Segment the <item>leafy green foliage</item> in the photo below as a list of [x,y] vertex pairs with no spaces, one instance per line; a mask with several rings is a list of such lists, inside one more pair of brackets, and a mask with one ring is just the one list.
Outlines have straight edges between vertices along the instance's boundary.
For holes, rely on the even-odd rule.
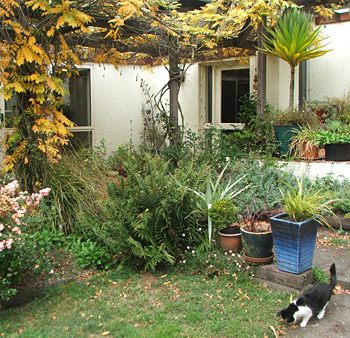
[[289,105],[289,109],[292,110],[294,102],[294,72],[295,68],[300,62],[319,57],[330,51],[328,50],[324,50],[325,45],[321,44],[326,38],[320,37],[320,27],[314,30],[313,27],[312,16],[302,10],[294,8],[288,8],[279,19],[274,27],[268,29],[263,42],[264,48],[260,50],[264,53],[278,57],[284,60],[290,65],[291,71]]
[[[224,200],[232,200],[243,191],[249,187],[249,184],[241,189],[236,189],[237,185],[244,177],[244,176],[240,178],[233,182],[231,181],[232,177],[230,175],[226,181],[223,178],[226,170],[230,164],[229,160],[214,181],[213,177],[215,174],[211,168],[207,168],[206,186],[205,190],[197,190],[190,186],[183,185],[178,181],[174,178],[176,182],[180,187],[188,190],[195,194],[199,199],[200,203],[198,205],[199,209],[204,213],[207,213],[211,209],[212,205],[219,201]],[[208,236],[209,244],[211,243],[212,235],[212,221],[209,214],[208,215]]]
[[298,222],[313,218],[316,218],[317,221],[321,223],[328,224],[324,217],[322,215],[327,212],[332,213],[331,205],[333,202],[329,193],[325,191],[320,190],[316,190],[312,187],[306,189],[303,184],[303,177],[297,179],[298,183],[298,187],[296,189],[288,184],[286,183],[288,190],[285,192],[281,191],[284,210],[291,220]]
[[[128,262],[152,270],[165,263],[174,264],[182,250],[189,245],[196,246],[204,245],[203,241],[206,231],[200,231],[197,222],[195,211],[195,202],[192,195],[186,189],[180,189],[168,173],[169,163],[157,156],[153,157],[147,153],[139,154],[131,152],[124,158],[122,174],[117,174],[113,180],[108,183],[108,198],[97,202],[94,210],[84,210],[80,224],[84,231],[95,234],[122,263]],[[182,179],[191,180],[195,171],[180,167],[173,175]]]
[[103,246],[99,245],[95,242],[93,242],[90,238],[83,242],[80,238],[74,241],[70,247],[70,251],[78,266],[85,269],[90,268],[97,270],[108,270],[115,262],[111,254]]
[[19,241],[15,241],[12,245],[11,249],[6,249],[0,252],[0,299],[7,300],[17,292],[18,287],[27,275],[37,277],[48,277],[50,271],[54,265],[54,260],[49,256],[49,252],[58,242],[62,243],[63,240],[61,235],[54,232],[50,233],[48,229],[49,227],[50,216],[40,210],[38,213],[24,216],[22,222],[26,224],[22,229],[27,234]]
[[314,266],[312,266],[313,273],[314,277],[314,284],[323,283],[329,283],[329,277],[325,271],[318,267]]
[[340,143],[350,143],[350,124],[345,124],[335,120],[327,120],[324,126],[324,129],[319,130],[317,133],[317,142],[322,145]]
[[222,228],[230,226],[236,221],[237,223],[237,210],[235,207],[232,199],[228,199],[230,200],[222,200],[215,202],[211,208],[210,208],[208,213],[212,222],[214,228],[219,229],[217,228]]
[[335,213],[341,213],[346,214],[350,213],[350,182],[347,178],[337,179],[332,175],[328,175],[322,178],[317,178],[315,181],[315,187],[318,189],[323,189],[331,195],[334,200],[334,202],[332,206]]
[[264,52],[278,57],[288,62],[291,67],[295,68],[300,62],[321,56],[327,53],[330,50],[322,50],[325,46],[320,44],[326,38],[319,38],[320,27],[313,31],[312,20],[312,16],[304,11],[295,8],[293,9],[287,9],[273,28],[268,31],[271,37],[265,36],[264,48],[265,48]]

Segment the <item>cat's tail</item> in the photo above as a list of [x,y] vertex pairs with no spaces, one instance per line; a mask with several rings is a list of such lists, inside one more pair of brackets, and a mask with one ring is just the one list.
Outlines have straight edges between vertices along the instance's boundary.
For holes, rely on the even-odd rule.
[[330,268],[330,285],[334,288],[336,286],[337,282],[336,268],[335,263],[333,263]]

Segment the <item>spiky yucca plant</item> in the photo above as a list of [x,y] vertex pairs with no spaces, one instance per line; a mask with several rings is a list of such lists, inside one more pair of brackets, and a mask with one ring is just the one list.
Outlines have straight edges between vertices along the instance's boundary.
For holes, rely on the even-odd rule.
[[289,109],[292,110],[294,101],[295,71],[296,67],[300,62],[319,57],[330,51],[322,49],[327,45],[322,43],[327,37],[320,37],[320,27],[314,30],[312,20],[312,15],[308,14],[301,10],[294,8],[292,9],[287,9],[279,19],[274,27],[267,29],[267,33],[264,37],[263,46],[265,47],[260,52],[278,57],[286,61],[290,66],[291,71],[290,84],[289,105]]
[[297,187],[296,189],[287,183],[284,184],[288,187],[286,193],[280,189],[282,196],[281,200],[283,204],[285,213],[287,214],[292,221],[301,222],[314,217],[319,223],[329,225],[324,216],[322,216],[326,213],[334,214],[333,213],[331,205],[335,200],[331,198],[331,194],[322,189],[316,190],[311,186],[310,188],[305,188],[303,182],[303,177],[300,178],[296,177],[297,181]]

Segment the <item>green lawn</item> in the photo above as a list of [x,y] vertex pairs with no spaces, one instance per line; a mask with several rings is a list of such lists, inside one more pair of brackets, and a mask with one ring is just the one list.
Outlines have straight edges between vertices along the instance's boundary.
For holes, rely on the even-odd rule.
[[253,281],[246,272],[237,275],[221,274],[210,278],[202,274],[194,274],[177,269],[156,274],[112,271],[95,275],[53,290],[45,297],[35,300],[24,306],[0,311],[0,337],[54,337],[66,338],[79,337],[145,337],[149,338],[174,337],[237,337],[241,338],[264,337],[275,337],[273,330],[284,329],[275,313],[289,301],[290,294],[268,288]]

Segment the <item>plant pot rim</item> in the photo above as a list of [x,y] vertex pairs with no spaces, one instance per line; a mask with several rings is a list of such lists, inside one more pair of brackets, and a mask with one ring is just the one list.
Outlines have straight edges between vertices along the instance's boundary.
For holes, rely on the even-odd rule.
[[[219,235],[226,236],[234,236],[241,235],[240,228],[240,226],[236,225],[235,226],[231,226],[225,227],[218,229],[218,231]],[[231,230],[229,229],[236,230],[236,232],[234,233],[229,233],[231,232],[226,233],[225,230]]]
[[274,258],[274,253],[272,253],[272,255],[268,257],[260,258],[256,258],[247,256],[245,252],[244,251],[243,255],[246,260],[253,263],[267,263],[271,262]]
[[271,220],[276,220],[288,223],[292,223],[299,224],[306,223],[316,219],[318,217],[316,216],[315,216],[311,218],[301,221],[294,221],[290,219],[287,213],[283,212],[284,213],[281,213],[271,217]]
[[241,231],[245,232],[246,233],[255,234],[259,235],[268,234],[272,232],[271,228],[271,224],[269,223],[270,230],[260,231],[249,231],[247,230],[245,225],[240,227]]
[[324,144],[324,146],[335,145],[339,145],[350,144],[350,142],[338,142],[334,143],[328,143]]

